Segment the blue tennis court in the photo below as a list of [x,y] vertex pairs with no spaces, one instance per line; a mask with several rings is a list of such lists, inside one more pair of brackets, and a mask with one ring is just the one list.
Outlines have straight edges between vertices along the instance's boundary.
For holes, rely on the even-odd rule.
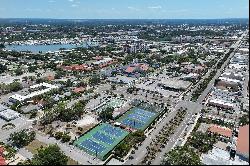
[[106,148],[106,147],[92,140],[88,139],[84,140],[84,141],[80,143],[80,146],[84,147],[88,149],[93,152],[102,153]]
[[137,108],[135,111],[135,113],[149,117],[151,117],[155,115],[156,113],[151,112],[143,110],[144,109]]
[[123,130],[120,129],[112,126],[105,126],[101,129],[106,133],[112,135],[116,136],[114,137],[119,137],[123,135]]
[[145,117],[145,116],[134,113],[130,114],[129,113],[128,118],[129,118],[141,121],[142,122],[148,121],[150,118],[151,117]]
[[107,158],[110,151],[129,134],[127,131],[123,130],[118,127],[114,127],[110,124],[102,123],[91,130],[74,142],[74,145],[85,151],[91,155],[96,156],[102,160],[106,159]]
[[127,126],[130,126],[132,128],[139,128],[143,127],[144,123],[142,123],[136,120],[132,119],[124,119],[121,123]]
[[95,132],[97,133],[93,134],[93,138],[95,138],[95,139],[104,143],[110,144],[111,145],[114,141],[115,140],[111,137],[99,132]]
[[145,130],[149,125],[158,115],[158,113],[146,110],[144,110],[141,108],[139,108],[135,107],[130,110],[117,120],[117,121],[126,126],[130,127],[134,129],[138,129]]

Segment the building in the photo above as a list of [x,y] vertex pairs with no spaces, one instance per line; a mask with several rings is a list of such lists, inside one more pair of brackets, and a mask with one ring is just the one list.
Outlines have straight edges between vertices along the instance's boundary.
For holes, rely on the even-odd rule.
[[232,136],[232,130],[228,128],[219,126],[217,125],[211,125],[208,129],[208,131],[212,133],[217,134],[225,138],[230,139]]
[[107,81],[115,83],[128,84],[129,86],[134,84],[134,83],[136,79],[135,78],[123,76],[118,75],[114,77],[109,77],[107,80]]
[[239,132],[237,142],[236,149],[236,153],[244,160],[249,162],[249,125],[247,125],[239,127]]
[[165,80],[161,80],[158,84],[158,86],[160,86],[164,88],[166,90],[175,91],[179,92],[180,91],[184,91],[189,88],[192,83],[188,81],[186,81],[175,79],[169,79]]
[[117,60],[113,59],[108,57],[109,58],[104,58],[101,60],[97,60],[99,61],[92,62],[92,65],[96,68],[101,68],[105,67],[114,63],[117,63]]
[[81,93],[85,91],[87,89],[83,87],[75,87],[72,91],[75,93]]
[[15,111],[14,111],[10,109],[7,109],[0,112],[0,117],[7,121],[10,121],[15,119],[19,117],[21,115]]
[[202,66],[200,65],[196,65],[192,64],[190,65],[185,65],[181,70],[185,72],[186,73],[195,73],[200,74],[206,69]]
[[88,71],[92,70],[92,67],[89,66],[85,64],[77,65],[79,64],[72,64],[74,65],[66,66],[60,66],[60,65],[57,67],[64,69],[62,70],[71,71]]
[[19,94],[15,94],[9,97],[9,101],[14,103],[19,102],[24,103],[22,102],[26,102],[36,96],[42,95],[43,94],[49,92],[54,89],[58,89],[59,88],[58,86],[46,83],[39,83],[41,84],[37,84],[30,87],[30,91],[33,91],[29,94],[25,94],[21,95]]
[[132,64],[130,65],[125,67],[124,72],[124,73],[128,75],[132,75],[136,73],[142,73],[146,72],[149,68],[149,65],[144,63],[134,63],[136,64]]
[[214,86],[217,87],[224,87],[224,89],[227,89],[233,91],[239,91],[242,87],[241,83],[242,83],[241,81],[234,79],[232,79],[224,77],[219,77],[219,78],[215,80]]
[[226,109],[232,109],[236,106],[232,103],[221,99],[213,98],[211,99],[209,99],[208,104],[214,106]]
[[206,154],[202,154],[201,156],[201,160],[204,165],[248,165],[249,163],[240,159],[239,156],[236,155],[234,160],[230,160],[230,153],[228,151],[221,149],[217,147],[214,147],[213,149]]
[[2,147],[0,147],[0,164],[1,166],[6,165],[7,165],[5,158],[3,156],[4,152],[4,148]]

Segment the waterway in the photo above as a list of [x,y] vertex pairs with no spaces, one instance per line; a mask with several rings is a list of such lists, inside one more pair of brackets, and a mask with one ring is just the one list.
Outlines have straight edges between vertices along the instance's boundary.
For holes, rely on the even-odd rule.
[[68,50],[79,47],[88,48],[90,46],[97,46],[97,44],[95,43],[84,43],[79,45],[73,44],[61,44],[45,45],[7,45],[5,46],[7,50],[11,50],[20,52],[21,51],[31,51],[33,53],[39,53],[41,51],[43,53],[45,53],[49,51],[53,52],[55,51],[59,51],[60,48],[64,48],[64,49]]

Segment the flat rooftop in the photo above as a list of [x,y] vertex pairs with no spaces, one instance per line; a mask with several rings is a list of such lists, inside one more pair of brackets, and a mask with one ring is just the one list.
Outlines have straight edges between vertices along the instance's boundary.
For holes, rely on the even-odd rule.
[[221,149],[217,147],[215,147],[211,150],[213,151],[209,151],[208,154],[202,154],[201,157],[202,163],[206,165],[249,165],[249,163],[245,161],[241,160],[240,159],[236,154],[234,162],[233,160],[229,160],[230,156],[229,152]]
[[177,89],[184,89],[184,90],[188,88],[192,83],[188,81],[185,81],[177,79],[171,78],[167,78],[169,79],[161,80],[159,83],[159,84],[165,87],[167,87]]

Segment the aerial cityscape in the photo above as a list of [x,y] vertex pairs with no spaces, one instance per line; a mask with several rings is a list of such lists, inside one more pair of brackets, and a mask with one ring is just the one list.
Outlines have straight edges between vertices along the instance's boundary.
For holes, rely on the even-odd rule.
[[249,0],[126,0],[122,1],[116,0],[25,0],[1,0],[0,11],[0,165],[249,165],[249,7]]

